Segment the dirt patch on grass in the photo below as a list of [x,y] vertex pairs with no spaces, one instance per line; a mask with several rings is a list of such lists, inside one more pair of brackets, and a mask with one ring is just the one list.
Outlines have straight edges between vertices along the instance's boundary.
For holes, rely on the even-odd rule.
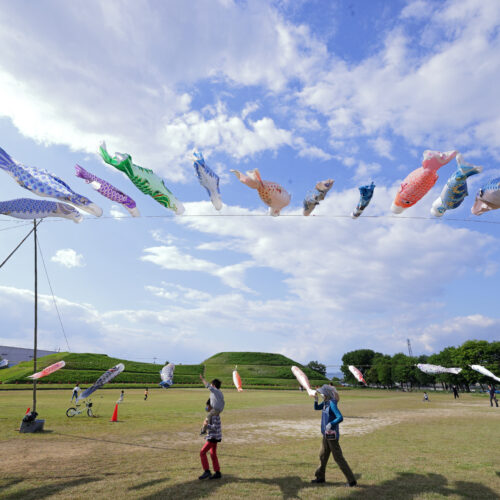
[[[274,442],[282,438],[291,436],[295,439],[309,439],[318,437],[320,430],[320,418],[308,418],[299,420],[282,420],[274,419],[255,423],[231,424],[223,426],[224,441],[227,443],[238,444],[262,442]],[[473,417],[476,413],[464,408],[443,409],[425,408],[420,410],[410,411],[394,411],[361,416],[345,417],[340,427],[342,436],[356,436],[370,433],[384,427],[410,421],[419,421],[436,418],[450,417]],[[184,432],[184,436],[177,435],[176,440],[180,437],[180,441],[191,440]]]

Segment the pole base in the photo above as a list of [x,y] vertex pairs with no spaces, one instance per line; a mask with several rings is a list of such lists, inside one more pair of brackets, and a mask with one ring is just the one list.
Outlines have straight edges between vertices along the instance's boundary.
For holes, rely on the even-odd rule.
[[44,426],[45,420],[40,419],[40,420],[31,421],[31,422],[22,421],[21,426],[19,430],[20,433],[27,433],[42,432]]

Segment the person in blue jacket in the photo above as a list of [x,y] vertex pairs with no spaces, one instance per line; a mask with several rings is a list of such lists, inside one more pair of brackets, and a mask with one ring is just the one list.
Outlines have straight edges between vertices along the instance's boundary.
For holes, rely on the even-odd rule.
[[[353,473],[343,455],[339,442],[339,424],[343,421],[343,417],[337,406],[339,397],[335,387],[325,384],[316,390],[314,409],[322,411],[321,430],[323,437],[320,453],[320,464],[315,473],[316,478],[311,481],[313,483],[325,483],[325,473],[328,460],[331,452],[335,461],[347,479],[347,486],[351,487],[356,486],[357,482]],[[318,392],[322,395],[324,399],[323,403],[318,403]]]

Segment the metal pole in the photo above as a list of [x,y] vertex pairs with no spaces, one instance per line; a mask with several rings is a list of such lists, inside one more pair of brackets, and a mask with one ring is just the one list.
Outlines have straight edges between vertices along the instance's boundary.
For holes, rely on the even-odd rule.
[[[37,229],[36,219],[34,219],[34,348],[33,359],[34,365],[34,373],[38,372],[37,371],[37,232],[36,227]],[[33,406],[32,411],[36,413],[36,395],[37,381],[35,378],[33,381]]]

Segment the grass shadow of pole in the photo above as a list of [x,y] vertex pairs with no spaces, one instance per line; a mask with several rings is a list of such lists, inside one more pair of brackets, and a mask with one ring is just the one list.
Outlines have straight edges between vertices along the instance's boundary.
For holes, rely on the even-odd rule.
[[12,500],[22,498],[25,500],[31,500],[46,498],[62,491],[68,488],[91,482],[100,481],[103,479],[98,477],[87,476],[82,478],[56,483],[44,485],[33,488],[29,488],[19,491],[15,491],[2,497],[3,500]]

